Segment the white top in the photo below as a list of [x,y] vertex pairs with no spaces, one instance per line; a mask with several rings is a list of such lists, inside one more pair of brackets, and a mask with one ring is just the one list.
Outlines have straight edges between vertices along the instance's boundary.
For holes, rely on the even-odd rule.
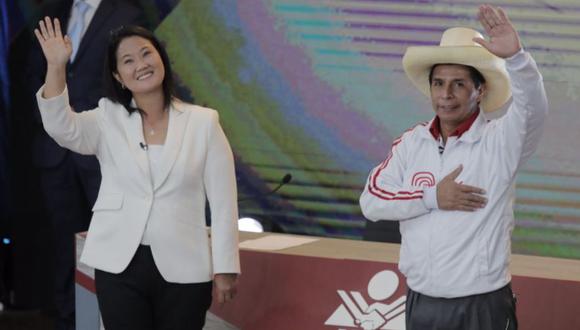
[[[394,141],[389,157],[381,164],[371,171],[365,189],[360,198],[360,203],[364,216],[371,220],[399,220],[402,239],[399,264],[400,271],[406,276],[408,286],[413,290],[429,296],[450,298],[490,292],[505,286],[511,279],[508,267],[511,253],[511,235],[514,225],[513,205],[515,198],[516,172],[537,147],[548,110],[547,100],[541,76],[533,59],[529,54],[522,51],[506,61],[506,68],[510,76],[513,100],[506,114],[501,118],[489,121],[480,113],[473,123],[461,135],[448,137],[444,152],[439,154],[439,143],[429,129],[434,122],[419,124]],[[463,169],[456,181],[485,189],[488,202],[485,207],[472,212],[438,210],[435,191],[436,183],[462,164]]]
[[[91,21],[95,14],[98,7],[102,0],[83,0],[89,7],[86,12],[84,16],[84,20],[85,22],[83,30],[81,33],[81,41]],[[72,28],[75,24],[77,20],[82,19],[76,15],[76,11],[71,9],[71,15],[68,22],[67,30],[67,34],[70,35]],[[74,5],[81,0],[74,0],[72,7],[74,9]]]
[[[152,182],[157,182],[161,179],[163,145],[157,145],[149,144],[147,149],[147,153],[150,167],[151,171]],[[152,207],[152,211],[150,212],[146,227],[142,237],[141,244],[146,245],[151,245],[152,239],[154,235],[152,231],[153,230],[149,223],[157,221],[161,221],[164,219],[159,219],[151,220],[152,217],[156,217],[160,216],[155,210],[155,195],[154,197]]]

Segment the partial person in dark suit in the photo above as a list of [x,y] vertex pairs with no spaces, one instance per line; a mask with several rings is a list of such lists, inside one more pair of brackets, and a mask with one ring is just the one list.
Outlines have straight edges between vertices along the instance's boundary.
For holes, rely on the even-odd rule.
[[[95,156],[84,156],[58,146],[46,133],[42,127],[38,110],[34,109],[37,121],[32,146],[32,154],[33,162],[40,172],[40,186],[46,211],[52,227],[54,246],[55,275],[54,291],[57,314],[57,329],[75,329],[74,301],[74,265],[75,259],[74,234],[88,229],[94,203],[96,199],[101,179],[99,165]],[[64,0],[46,8],[41,14],[57,17],[63,22],[63,30],[73,41],[73,55],[66,67],[66,71],[71,107],[77,112],[95,108],[103,94],[103,67],[110,32],[122,26],[135,24],[144,25],[144,12],[135,5],[136,1],[122,0]],[[26,75],[28,89],[27,94],[32,98],[43,83],[46,70],[46,63],[39,47],[31,49]]]

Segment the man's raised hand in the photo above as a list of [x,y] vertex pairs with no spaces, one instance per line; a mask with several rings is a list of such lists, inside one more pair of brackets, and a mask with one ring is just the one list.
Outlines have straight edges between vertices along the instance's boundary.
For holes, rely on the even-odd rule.
[[474,38],[473,41],[476,42],[493,54],[501,58],[507,58],[516,54],[521,48],[519,36],[513,25],[505,12],[501,8],[497,8],[487,5],[483,5],[479,7],[478,18],[490,40],[478,38]]

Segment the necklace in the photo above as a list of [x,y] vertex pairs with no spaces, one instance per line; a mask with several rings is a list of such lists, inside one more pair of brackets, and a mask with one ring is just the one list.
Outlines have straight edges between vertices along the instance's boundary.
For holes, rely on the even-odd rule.
[[[148,135],[153,136],[156,134],[154,126],[145,119],[145,117],[141,117],[143,118],[144,128],[146,131]],[[161,122],[163,120],[162,118]],[[147,125],[148,127],[148,128],[146,127]]]
[[145,132],[149,135],[151,136],[155,135],[155,130],[153,126],[143,118],[143,123],[144,123],[143,127]]

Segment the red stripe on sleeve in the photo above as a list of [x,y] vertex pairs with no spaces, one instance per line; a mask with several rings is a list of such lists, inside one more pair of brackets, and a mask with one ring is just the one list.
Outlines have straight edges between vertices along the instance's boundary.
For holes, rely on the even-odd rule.
[[395,192],[385,190],[379,187],[377,183],[377,179],[381,171],[385,169],[388,165],[393,155],[396,146],[401,142],[404,135],[419,125],[426,126],[428,123],[421,123],[408,130],[401,136],[395,139],[393,142],[391,151],[388,157],[381,164],[372,175],[368,187],[369,192],[379,198],[386,200],[406,200],[419,199],[423,198],[423,190],[409,191],[405,191],[403,190]]

